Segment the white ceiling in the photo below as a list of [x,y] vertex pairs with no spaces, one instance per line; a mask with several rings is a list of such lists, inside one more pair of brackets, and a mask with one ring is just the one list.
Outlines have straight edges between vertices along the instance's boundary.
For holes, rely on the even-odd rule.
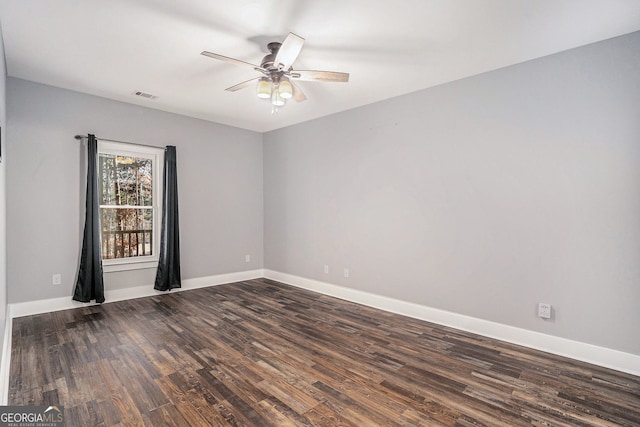
[[[207,0],[0,0],[0,19],[4,40],[8,75],[50,85],[262,132],[268,131],[590,43],[640,30],[640,0],[631,0]],[[205,50],[259,64],[269,41],[282,41],[289,31],[307,39],[294,68],[350,72],[349,83],[299,82],[309,100],[301,103],[290,102],[274,116],[268,101],[258,99],[252,87],[233,93],[223,89],[259,75],[252,70],[199,55]],[[158,96],[153,101],[132,95],[137,90]]]

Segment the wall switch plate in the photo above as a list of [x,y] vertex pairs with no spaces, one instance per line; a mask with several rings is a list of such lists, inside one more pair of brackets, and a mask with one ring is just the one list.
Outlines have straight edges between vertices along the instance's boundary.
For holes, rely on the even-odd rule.
[[53,274],[52,277],[52,284],[55,285],[60,285],[61,283],[61,274]]
[[538,316],[544,319],[550,319],[551,317],[551,304],[545,303],[539,303],[538,306]]
[[344,270],[344,277],[347,278],[349,277],[349,270],[350,269],[346,268]]
[[329,273],[329,267],[328,265],[324,265],[324,273],[327,274]]
[[251,257],[248,253],[246,256],[245,254],[245,262],[248,263],[251,261]]

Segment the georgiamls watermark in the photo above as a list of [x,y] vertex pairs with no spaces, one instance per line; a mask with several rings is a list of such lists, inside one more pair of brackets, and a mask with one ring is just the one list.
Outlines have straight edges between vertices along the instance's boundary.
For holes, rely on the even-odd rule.
[[0,406],[0,427],[65,427],[64,407],[60,406]]

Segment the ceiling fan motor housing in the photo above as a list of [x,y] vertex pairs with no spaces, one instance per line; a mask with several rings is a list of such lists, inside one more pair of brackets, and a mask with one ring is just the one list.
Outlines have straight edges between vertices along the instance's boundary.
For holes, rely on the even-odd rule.
[[272,42],[267,45],[267,47],[270,53],[263,58],[261,63],[261,67],[266,69],[270,71],[278,69],[274,65],[275,59],[278,53],[281,46],[281,42]]
[[[267,46],[270,53],[263,58],[261,62],[261,67],[268,71],[268,77],[272,82],[276,84],[280,81],[287,70],[283,70],[279,67],[274,64],[282,43],[278,42],[270,42]],[[292,71],[291,67],[288,71]]]

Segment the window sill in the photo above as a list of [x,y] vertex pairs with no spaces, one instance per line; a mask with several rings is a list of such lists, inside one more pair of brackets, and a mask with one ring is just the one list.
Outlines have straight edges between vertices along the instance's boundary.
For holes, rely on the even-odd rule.
[[157,259],[152,261],[137,262],[117,263],[108,263],[108,264],[103,261],[103,272],[106,273],[114,272],[135,270],[142,269],[156,269],[158,264]]

